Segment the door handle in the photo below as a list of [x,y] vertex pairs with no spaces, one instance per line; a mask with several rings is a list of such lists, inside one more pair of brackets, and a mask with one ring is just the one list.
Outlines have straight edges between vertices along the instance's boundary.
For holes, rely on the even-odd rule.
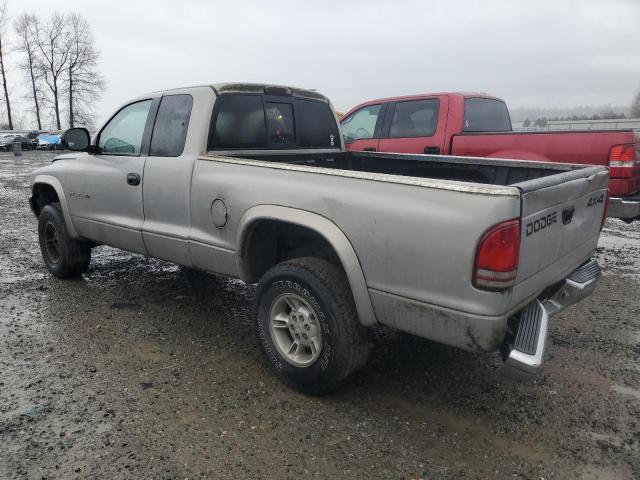
[[375,149],[377,148],[370,147],[372,148],[364,148],[363,151],[374,152],[378,151]]
[[424,153],[427,154],[440,154],[440,148],[436,146],[437,147],[432,146],[428,146],[424,148]]
[[128,173],[127,176],[127,183],[130,185],[136,186],[140,184],[141,178],[139,174],[135,173]]

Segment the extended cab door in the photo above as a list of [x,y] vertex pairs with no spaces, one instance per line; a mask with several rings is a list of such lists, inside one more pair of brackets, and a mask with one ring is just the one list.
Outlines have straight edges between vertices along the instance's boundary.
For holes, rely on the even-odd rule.
[[153,118],[152,112],[157,101],[150,98],[133,102],[120,109],[99,132],[96,142],[98,153],[81,157],[69,163],[65,183],[65,192],[74,224],[79,234],[83,237],[130,251],[146,254],[141,231],[143,220],[142,179]]
[[430,98],[411,99],[393,102],[388,104],[382,129],[382,137],[379,143],[379,152],[393,152],[419,154],[439,154],[443,153],[446,129],[446,120],[448,108],[448,96],[437,96]]
[[185,265],[191,265],[188,242],[191,217],[190,207],[191,177],[197,152],[191,152],[185,147],[194,100],[190,93],[165,95],[161,99],[152,133],[148,156],[144,169],[144,182],[143,197],[144,211],[143,238],[149,255]]
[[351,151],[377,151],[379,142],[382,123],[385,107],[384,103],[365,106],[353,112],[341,120],[341,127],[346,150]]

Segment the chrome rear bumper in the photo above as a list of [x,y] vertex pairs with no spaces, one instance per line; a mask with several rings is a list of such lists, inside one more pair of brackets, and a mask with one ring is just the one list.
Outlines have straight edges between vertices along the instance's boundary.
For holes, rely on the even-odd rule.
[[625,221],[630,222],[640,218],[640,196],[636,196],[634,197],[613,197],[609,199],[608,213],[607,216],[614,218],[619,218]]
[[510,323],[513,327],[512,331],[505,341],[501,350],[504,361],[501,371],[505,375],[522,379],[527,379],[539,371],[542,365],[547,339],[549,321],[550,317],[567,307],[578,302],[592,293],[602,275],[596,260],[590,260],[570,274],[563,283],[551,292],[537,298],[510,319]]

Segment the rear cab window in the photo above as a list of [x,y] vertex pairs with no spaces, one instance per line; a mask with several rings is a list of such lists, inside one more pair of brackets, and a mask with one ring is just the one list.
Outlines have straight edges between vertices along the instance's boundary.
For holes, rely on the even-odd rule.
[[338,126],[329,104],[323,101],[289,96],[278,96],[258,94],[232,93],[225,93],[216,98],[208,142],[207,150],[278,149],[311,148],[340,148]]
[[477,97],[465,98],[464,105],[464,113],[463,132],[511,132],[512,128],[509,113],[506,104],[502,101],[497,99]]

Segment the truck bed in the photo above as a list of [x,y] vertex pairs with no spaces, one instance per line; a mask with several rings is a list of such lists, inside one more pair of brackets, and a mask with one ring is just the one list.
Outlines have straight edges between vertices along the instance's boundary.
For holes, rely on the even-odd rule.
[[242,154],[243,158],[273,162],[380,174],[386,174],[410,177],[477,183],[487,185],[510,186],[530,180],[548,177],[559,173],[572,171],[585,168],[576,165],[557,163],[553,164],[519,160],[497,161],[484,158],[432,155],[417,155],[367,152],[305,153],[293,152],[280,152],[276,154]]
[[[604,207],[608,175],[605,168],[521,161],[362,152],[347,153],[331,152],[307,154],[300,152],[239,152],[232,154],[212,151],[195,163],[192,184],[192,254],[201,261],[199,268],[220,272],[220,264],[229,266],[220,273],[237,274],[234,248],[237,230],[245,224],[247,212],[256,204],[266,209],[295,205],[297,210],[329,221],[347,237],[356,254],[379,322],[451,345],[477,350],[492,350],[501,342],[506,319],[548,288],[563,279],[590,257],[597,244]],[[473,287],[474,253],[483,234],[494,225],[515,219],[521,223],[520,263],[514,287],[507,292],[484,291]],[[212,191],[232,207],[225,231],[210,233]],[[593,208],[586,208],[592,195],[603,199]],[[571,210],[572,217],[563,221],[564,210]],[[415,322],[407,325],[407,318],[414,318]],[[543,228],[541,220],[548,219]]]

